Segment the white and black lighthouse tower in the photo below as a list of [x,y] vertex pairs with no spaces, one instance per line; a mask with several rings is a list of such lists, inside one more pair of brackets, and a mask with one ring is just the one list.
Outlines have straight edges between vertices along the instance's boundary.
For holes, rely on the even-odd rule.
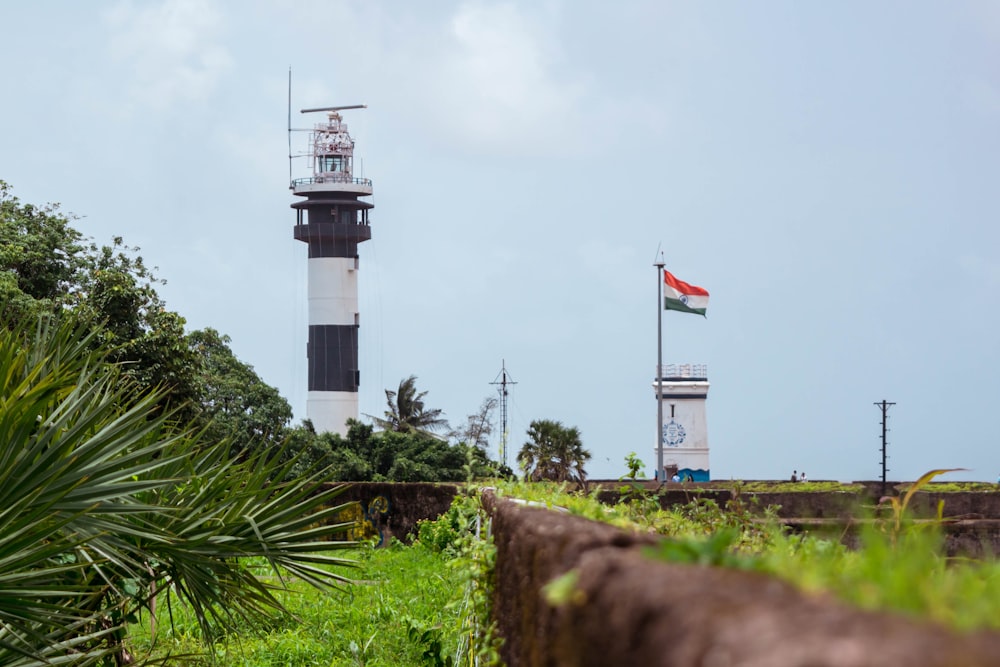
[[293,238],[308,244],[308,383],[307,416],[318,432],[346,433],[346,420],[359,417],[358,391],[360,380],[359,357],[358,244],[371,238],[369,212],[374,205],[361,199],[373,193],[371,180],[354,177],[354,143],[340,113],[346,109],[363,108],[363,105],[345,106],[302,110],[302,113],[326,112],[326,120],[315,124],[311,131],[308,156],[312,169],[311,177],[293,179],[290,186],[295,196],[304,198],[290,205],[297,212]]

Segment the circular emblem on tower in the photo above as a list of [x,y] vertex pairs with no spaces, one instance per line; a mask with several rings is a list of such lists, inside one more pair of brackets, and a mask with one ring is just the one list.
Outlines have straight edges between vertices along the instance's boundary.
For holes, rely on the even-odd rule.
[[671,447],[676,447],[683,442],[686,435],[685,431],[682,425],[671,419],[671,421],[663,425],[662,430],[662,443]]

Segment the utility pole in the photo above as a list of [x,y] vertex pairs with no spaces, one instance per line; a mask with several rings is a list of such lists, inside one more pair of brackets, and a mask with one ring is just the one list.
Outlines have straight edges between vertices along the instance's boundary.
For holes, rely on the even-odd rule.
[[881,480],[881,496],[886,497],[887,449],[887,417],[889,407],[896,403],[883,400],[873,404],[881,410],[881,465],[882,469]]
[[501,463],[507,467],[508,409],[508,385],[514,385],[518,383],[510,379],[505,367],[505,360],[502,360],[502,368],[497,377],[491,384],[500,386],[499,391],[501,399],[501,414],[502,426],[500,452]]

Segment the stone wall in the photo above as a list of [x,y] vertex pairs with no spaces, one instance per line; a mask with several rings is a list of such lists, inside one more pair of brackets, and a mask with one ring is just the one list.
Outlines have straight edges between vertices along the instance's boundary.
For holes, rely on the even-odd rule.
[[[859,517],[871,512],[879,500],[879,483],[859,482],[861,488],[856,492],[832,491],[745,491],[739,494],[741,501],[754,503],[761,508],[771,505],[779,507],[778,516],[782,518],[838,518]],[[943,516],[959,518],[1000,518],[1000,491],[986,491],[935,492],[933,483],[913,495],[910,507],[917,516],[930,517],[936,516],[939,502],[943,503]],[[712,499],[723,508],[735,496],[731,490],[711,483],[668,484],[646,483],[640,484],[645,491],[658,494],[661,506],[665,508],[688,503],[697,498]],[[599,501],[613,505],[620,497],[621,482],[605,481],[600,483]],[[894,482],[889,485],[889,495],[901,495],[905,493],[906,485]],[[598,483],[591,482],[591,489]]]
[[[754,573],[665,563],[643,556],[642,547],[654,544],[658,538],[652,534],[628,532],[575,516],[500,500],[487,493],[483,501],[493,518],[492,527],[497,549],[494,615],[504,642],[501,653],[507,665],[554,666],[658,665],[674,667],[881,667],[888,665],[921,665],[925,667],[983,667],[1000,664],[1000,633],[958,635],[937,626],[888,614],[859,611],[826,598],[804,595],[781,581]],[[555,608],[543,598],[542,586],[574,568],[578,575],[576,590],[567,603]]]
[[[841,540],[852,547],[856,546],[861,525],[875,513],[879,498],[880,482],[858,482],[863,487],[856,492],[804,491],[745,491],[739,494],[715,484],[660,484],[647,482],[642,484],[645,492],[656,494],[661,507],[666,509],[687,504],[697,499],[712,500],[725,510],[735,499],[758,512],[769,506],[777,507],[776,516],[792,530],[818,533],[825,537]],[[912,497],[909,508],[915,517],[936,521],[939,503],[944,520],[941,524],[945,552],[950,556],[981,557],[1000,553],[1000,494],[996,491],[935,491],[933,482]],[[603,481],[596,497],[605,504],[615,504],[621,496],[621,483],[616,481]],[[902,495],[907,488],[905,484],[893,482],[889,486],[891,495]],[[885,504],[881,510],[883,517],[891,516],[891,507]]]
[[351,482],[336,502],[356,502],[358,511],[345,516],[344,520],[357,519],[368,524],[368,532],[354,537],[379,537],[380,542],[388,542],[390,537],[409,542],[415,535],[417,522],[424,519],[435,519],[448,509],[460,487],[454,484]]
[[[436,518],[447,510],[460,487],[456,484],[351,482],[340,502],[356,501],[359,509],[350,517],[369,522],[370,526],[364,537],[378,536],[384,543],[390,536],[407,542],[413,538],[418,520]],[[938,500],[944,501],[944,516],[953,518],[943,524],[947,554],[973,556],[1000,553],[1000,493],[981,492],[957,493],[920,493],[915,495],[913,504],[922,516],[935,516]],[[836,539],[841,538],[853,545],[858,522],[854,517],[862,516],[876,501],[863,494],[821,492],[743,493],[740,499],[749,503],[755,496],[758,509],[774,504],[780,506],[779,516],[792,530],[819,532]],[[700,484],[684,489],[660,488],[660,504],[665,508],[685,504],[698,497],[711,498],[724,509],[734,496],[728,489],[698,488]],[[617,502],[619,495],[614,486],[599,492],[599,500],[609,504]],[[649,491],[656,491],[655,484]]]

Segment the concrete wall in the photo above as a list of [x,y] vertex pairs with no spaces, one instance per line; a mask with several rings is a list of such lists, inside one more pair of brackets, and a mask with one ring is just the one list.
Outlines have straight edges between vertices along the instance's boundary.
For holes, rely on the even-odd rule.
[[[493,518],[493,533],[497,548],[494,615],[504,642],[501,653],[507,665],[572,666],[642,665],[680,667],[879,667],[898,665],[985,667],[1000,664],[1000,633],[959,636],[940,627],[887,614],[859,611],[825,598],[804,595],[783,582],[757,574],[723,569],[669,564],[644,557],[640,548],[658,541],[655,535],[626,532],[604,524],[548,510],[523,506],[485,494],[484,503]],[[557,608],[547,604],[540,591],[546,583],[572,569],[578,572],[577,592],[570,602]]]

